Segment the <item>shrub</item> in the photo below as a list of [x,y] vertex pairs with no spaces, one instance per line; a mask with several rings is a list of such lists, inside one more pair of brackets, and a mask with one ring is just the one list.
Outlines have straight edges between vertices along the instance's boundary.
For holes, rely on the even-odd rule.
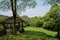
[[50,30],[55,31],[59,30],[57,28],[57,26],[54,22],[48,21],[50,22],[44,22],[43,27],[44,28]]
[[38,21],[36,24],[37,27],[42,27],[43,26],[43,22]]

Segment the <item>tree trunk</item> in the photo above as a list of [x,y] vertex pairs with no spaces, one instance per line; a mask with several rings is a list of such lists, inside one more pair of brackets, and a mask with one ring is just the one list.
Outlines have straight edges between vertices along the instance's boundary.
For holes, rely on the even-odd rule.
[[14,20],[13,18],[14,22],[13,31],[13,34],[16,34],[16,12],[17,14],[16,9],[16,0],[11,0],[11,4],[13,15]]

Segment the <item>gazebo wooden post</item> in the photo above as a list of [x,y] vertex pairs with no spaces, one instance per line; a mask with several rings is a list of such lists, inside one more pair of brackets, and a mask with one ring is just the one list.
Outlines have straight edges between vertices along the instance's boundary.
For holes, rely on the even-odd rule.
[[21,23],[21,28],[23,24],[22,25],[22,20]]
[[19,24],[18,29],[19,31],[20,26],[20,22],[18,22],[18,26]]
[[3,22],[2,25],[3,23],[3,28],[5,31],[5,26]]
[[[20,28],[20,22],[18,24],[19,26],[17,27]],[[18,30],[19,30],[20,29],[18,29]]]
[[24,31],[23,24],[23,20],[21,23],[22,31],[21,29],[22,34]]
[[23,21],[22,23],[22,28],[23,26]]
[[6,27],[4,21],[3,24],[4,34],[6,34]]
[[19,25],[20,27],[20,23],[19,21]]

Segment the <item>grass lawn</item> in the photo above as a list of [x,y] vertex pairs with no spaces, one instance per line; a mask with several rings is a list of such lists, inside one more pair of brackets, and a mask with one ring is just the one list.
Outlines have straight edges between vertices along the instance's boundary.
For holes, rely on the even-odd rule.
[[25,27],[24,30],[25,28],[25,32],[21,34],[13,35],[9,34],[8,36],[8,34],[4,36],[0,37],[0,40],[57,40],[57,38],[55,38],[55,34],[56,36],[57,32],[50,31],[42,28],[38,28],[34,27],[36,28],[32,27]]

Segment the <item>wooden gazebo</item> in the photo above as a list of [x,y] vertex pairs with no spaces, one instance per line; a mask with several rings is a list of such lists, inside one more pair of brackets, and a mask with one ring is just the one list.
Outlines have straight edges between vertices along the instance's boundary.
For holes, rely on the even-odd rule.
[[[17,31],[20,30],[20,33],[23,28],[23,22],[25,22],[25,21],[18,17],[16,17],[16,26],[17,30],[16,28]],[[5,26],[7,28],[6,26],[10,26],[8,28],[12,28],[14,23],[13,17],[10,17],[6,19],[4,23],[5,23]]]
[[[14,22],[13,17],[10,17],[8,18],[3,22],[1,23],[0,24],[3,24],[3,29],[7,31],[9,31],[9,28],[11,32],[13,27]],[[16,31],[19,31],[20,33],[24,32],[23,25],[23,24],[25,21],[18,17],[16,17]]]

